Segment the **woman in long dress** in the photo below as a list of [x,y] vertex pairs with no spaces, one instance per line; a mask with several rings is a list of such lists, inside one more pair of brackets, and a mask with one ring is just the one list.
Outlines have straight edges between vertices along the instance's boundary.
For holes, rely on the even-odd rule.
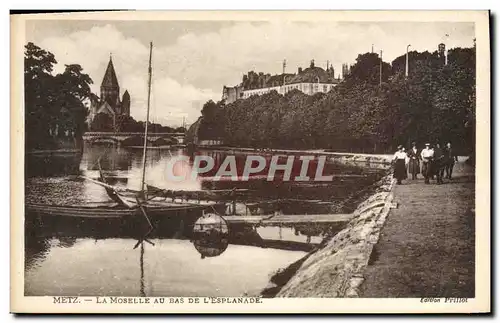
[[397,180],[397,184],[402,184],[402,181],[407,173],[406,170],[406,165],[408,158],[407,154],[403,151],[403,146],[399,145],[398,147],[398,151],[394,154],[393,158],[394,166],[394,176]]
[[417,178],[417,174],[421,173],[420,172],[420,154],[418,153],[418,149],[415,142],[412,143],[412,148],[410,149],[408,153],[409,161],[409,172],[412,176],[412,180],[418,179]]

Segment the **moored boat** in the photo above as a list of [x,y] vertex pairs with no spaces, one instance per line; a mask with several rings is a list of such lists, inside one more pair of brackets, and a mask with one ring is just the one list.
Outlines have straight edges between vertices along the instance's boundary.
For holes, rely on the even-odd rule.
[[152,42],[149,53],[148,80],[148,93],[146,117],[144,136],[142,167],[141,186],[138,190],[110,185],[102,171],[99,157],[99,176],[97,180],[83,176],[80,176],[104,188],[108,196],[113,203],[85,205],[53,205],[29,203],[25,205],[26,222],[33,228],[51,227],[54,231],[71,229],[77,231],[85,227],[95,231],[103,231],[103,228],[116,228],[120,231],[124,228],[140,237],[138,244],[147,238],[154,230],[158,231],[176,229],[172,222],[178,222],[183,226],[188,226],[205,212],[224,214],[226,204],[218,203],[173,203],[166,201],[166,196],[162,196],[158,199],[150,195],[146,183],[146,165],[148,145],[148,130],[150,105],[152,69],[151,65],[152,55]]
[[[140,208],[126,208],[115,205],[76,206],[53,205],[30,203],[26,203],[26,215],[52,216],[73,217],[101,219],[108,218],[123,218],[136,215],[140,212]],[[210,205],[202,204],[198,205],[192,204],[175,204],[167,205],[163,203],[160,205],[155,205],[150,203],[144,207],[148,215],[157,217],[162,216],[169,216],[180,215],[187,212],[213,211],[214,209],[221,212],[226,205],[216,204]]]
[[128,208],[115,204],[100,205],[70,206],[26,203],[25,221],[27,226],[36,232],[55,234],[61,232],[77,236],[81,234],[91,232],[98,237],[102,235],[135,236],[142,237],[147,230],[154,235],[171,235],[178,231],[181,226],[188,232],[196,220],[206,212],[223,214],[226,206],[222,204],[206,204],[192,205],[183,204],[155,205],[150,203],[146,206],[142,206],[147,215],[147,220],[140,207]]

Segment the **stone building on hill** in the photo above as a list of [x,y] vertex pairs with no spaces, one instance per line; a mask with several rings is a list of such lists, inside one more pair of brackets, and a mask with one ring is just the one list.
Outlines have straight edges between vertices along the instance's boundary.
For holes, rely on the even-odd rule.
[[332,90],[341,80],[339,75],[336,79],[334,68],[327,63],[326,69],[316,66],[313,59],[309,67],[305,69],[299,67],[296,73],[285,73],[274,75],[260,73],[256,73],[252,71],[243,76],[241,84],[233,87],[223,86],[222,98],[227,103],[231,103],[239,99],[245,99],[255,95],[261,95],[272,91],[276,91],[283,95],[295,89],[299,90],[308,95],[313,95],[316,93],[325,93]]

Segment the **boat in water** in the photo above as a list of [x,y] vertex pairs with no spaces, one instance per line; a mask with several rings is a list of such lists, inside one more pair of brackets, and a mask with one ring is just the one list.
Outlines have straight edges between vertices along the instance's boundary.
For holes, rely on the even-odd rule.
[[[206,212],[225,214],[225,203],[180,203],[166,201],[165,196],[157,196],[145,182],[148,129],[150,105],[152,67],[151,69],[152,49],[152,43],[150,43],[150,49],[148,73],[148,92],[147,109],[144,138],[142,168],[141,190],[136,190],[110,185],[105,177],[99,163],[99,178],[95,180],[91,178],[83,178],[103,187],[112,202],[105,204],[79,205],[54,205],[30,203],[26,203],[25,210],[27,222],[37,226],[43,226],[49,223],[55,224],[62,219],[76,221],[81,224],[96,221],[104,222],[121,227],[125,224],[133,229],[139,224],[147,224],[149,232],[144,233],[143,239],[155,229],[160,226],[160,221],[168,219],[172,220],[183,216],[188,223],[193,223]],[[137,226],[137,231],[141,230]]]
[[[115,204],[102,204],[79,206],[81,205],[54,205],[31,203],[26,203],[26,214],[42,216],[54,216],[77,217],[88,219],[114,219],[118,218],[123,219],[137,215],[139,207],[126,208]],[[220,212],[224,212],[225,204],[213,204],[209,205],[205,204],[190,204],[168,203],[163,202],[159,203],[150,202],[142,206],[149,216],[159,217],[178,216],[188,212],[199,212],[201,216],[201,211]]]

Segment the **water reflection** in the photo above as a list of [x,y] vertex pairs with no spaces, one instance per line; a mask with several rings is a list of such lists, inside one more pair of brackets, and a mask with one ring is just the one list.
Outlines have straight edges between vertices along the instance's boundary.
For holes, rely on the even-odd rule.
[[[341,227],[313,225],[267,226],[212,221],[213,225],[207,219],[197,222],[197,217],[180,214],[163,220],[150,237],[156,246],[141,243],[139,250],[132,248],[137,241],[133,239],[138,228],[107,220],[83,219],[72,217],[27,221],[25,229],[25,295],[98,295],[135,296],[233,296],[258,294],[267,284],[272,273],[299,259]],[[332,183],[296,182],[269,182],[258,173],[247,182],[217,181],[210,173],[180,182],[168,181],[166,168],[173,157],[186,154],[184,150],[157,149],[149,151],[146,175],[147,183],[163,189],[191,191],[224,190],[243,189],[227,196],[219,195],[210,196],[227,202],[229,214],[247,215],[280,213],[285,214],[310,214],[334,212],[342,209],[346,198],[354,196],[380,177],[382,173],[328,163],[324,173],[340,175]],[[62,205],[87,205],[98,202],[108,202],[109,198],[103,188],[76,176],[80,174],[94,178],[98,176],[97,160],[101,157],[101,165],[114,184],[136,189],[140,186],[142,153],[141,149],[128,149],[108,147],[85,147],[78,171],[73,166],[51,173],[50,167],[61,167],[56,164],[43,164],[50,170],[37,173],[37,168],[33,166],[26,180],[26,201]],[[190,155],[190,162],[178,165],[178,173],[191,174],[194,155]],[[203,151],[214,156],[218,167],[225,158],[225,153]],[[236,156],[239,166],[246,155],[242,154]]]
[[201,258],[203,259],[207,257],[215,257],[221,255],[227,248],[229,244],[229,228],[227,223],[221,216],[211,213],[213,214],[205,214],[196,221],[193,227],[192,240],[197,251],[201,254]]
[[146,296],[145,292],[144,281],[145,281],[144,276],[144,253],[145,251],[144,242],[141,243],[140,252],[140,295],[141,297],[145,297]]
[[[213,195],[209,198],[219,198],[227,201],[229,214],[251,215],[279,213],[285,214],[326,213],[346,213],[353,210],[344,209],[343,201],[358,193],[381,177],[382,171],[373,171],[356,167],[348,167],[331,162],[325,164],[324,175],[335,175],[333,182],[295,182],[267,181],[265,174],[268,168],[250,177],[248,181],[217,180],[214,176],[216,170],[191,178],[191,174],[195,155],[181,149],[156,149],[148,151],[146,178],[148,184],[165,190],[190,192],[221,190],[230,191],[235,189],[240,190],[231,196]],[[109,202],[109,198],[103,188],[81,178],[78,174],[93,178],[98,178],[98,159],[102,160],[100,164],[111,184],[136,189],[140,188],[141,175],[142,149],[94,146],[86,146],[81,160],[79,173],[71,171],[65,174],[47,176],[43,173],[26,178],[26,201],[53,204],[74,204],[78,205],[101,202]],[[188,175],[183,181],[172,181],[166,171],[174,157],[189,155],[189,162],[175,164],[176,175]],[[200,151],[195,153],[214,157],[216,164],[214,169],[218,169],[228,154],[218,151]],[[238,175],[242,172],[247,154],[235,154]],[[318,161],[311,161],[310,176],[314,173]],[[297,171],[300,167],[296,158],[293,172]],[[272,155],[263,155],[268,162]],[[278,175],[283,175],[283,171],[277,171]]]
[[41,176],[46,177],[53,176],[51,177],[64,176],[70,174],[76,175],[79,174],[79,169],[82,159],[82,152],[74,153],[60,153],[42,152],[40,153],[25,153],[25,173],[26,177]]
[[103,170],[107,171],[124,170],[128,170],[132,168],[132,163],[134,160],[132,157],[133,155],[131,150],[112,147],[100,146],[95,146],[87,149],[86,148],[84,158],[82,164],[82,168],[86,170],[97,171],[99,170],[99,161]]
[[119,238],[93,239],[79,237],[71,248],[60,246],[55,237],[44,240],[48,248],[43,257],[38,257],[32,260],[32,265],[25,270],[25,295],[30,296],[55,295],[66,296],[192,296],[225,296],[258,295],[267,284],[271,274],[304,256],[305,252],[258,248],[241,245],[229,245],[223,253],[216,257],[201,258],[199,253],[188,240],[176,239],[153,239],[154,247],[144,243],[137,249],[132,249],[135,240]]
[[[103,169],[109,179],[114,180],[113,185],[121,185],[133,189],[138,189],[141,187],[142,165],[142,150],[133,148],[125,148],[94,146],[85,146],[81,168],[83,175],[94,178],[98,176],[99,165],[99,160]],[[177,149],[173,150],[167,149],[153,149],[148,151],[146,162],[146,182],[151,185],[165,189],[180,190],[197,190],[201,189],[201,183],[196,179],[188,178],[181,182],[173,181],[167,175],[167,168],[171,159],[181,155],[185,155],[185,151]],[[184,165],[178,164],[176,169],[185,174],[190,174],[192,169],[190,164]]]
[[[151,237],[156,246],[141,243],[140,250],[132,248],[136,241],[111,226],[84,224],[78,221],[71,222],[58,222],[51,226],[45,223],[43,227],[27,228],[26,239],[26,295],[86,295],[161,296],[177,295],[212,296],[237,296],[246,293],[258,293],[267,283],[267,278],[274,272],[301,258],[307,251],[311,251],[335,230],[332,226],[318,225],[268,226],[228,223],[217,215],[208,214],[190,225],[178,218],[173,218],[166,223],[163,229],[154,233]],[[245,281],[243,287],[238,287],[241,281]],[[207,285],[215,290],[206,290]]]

